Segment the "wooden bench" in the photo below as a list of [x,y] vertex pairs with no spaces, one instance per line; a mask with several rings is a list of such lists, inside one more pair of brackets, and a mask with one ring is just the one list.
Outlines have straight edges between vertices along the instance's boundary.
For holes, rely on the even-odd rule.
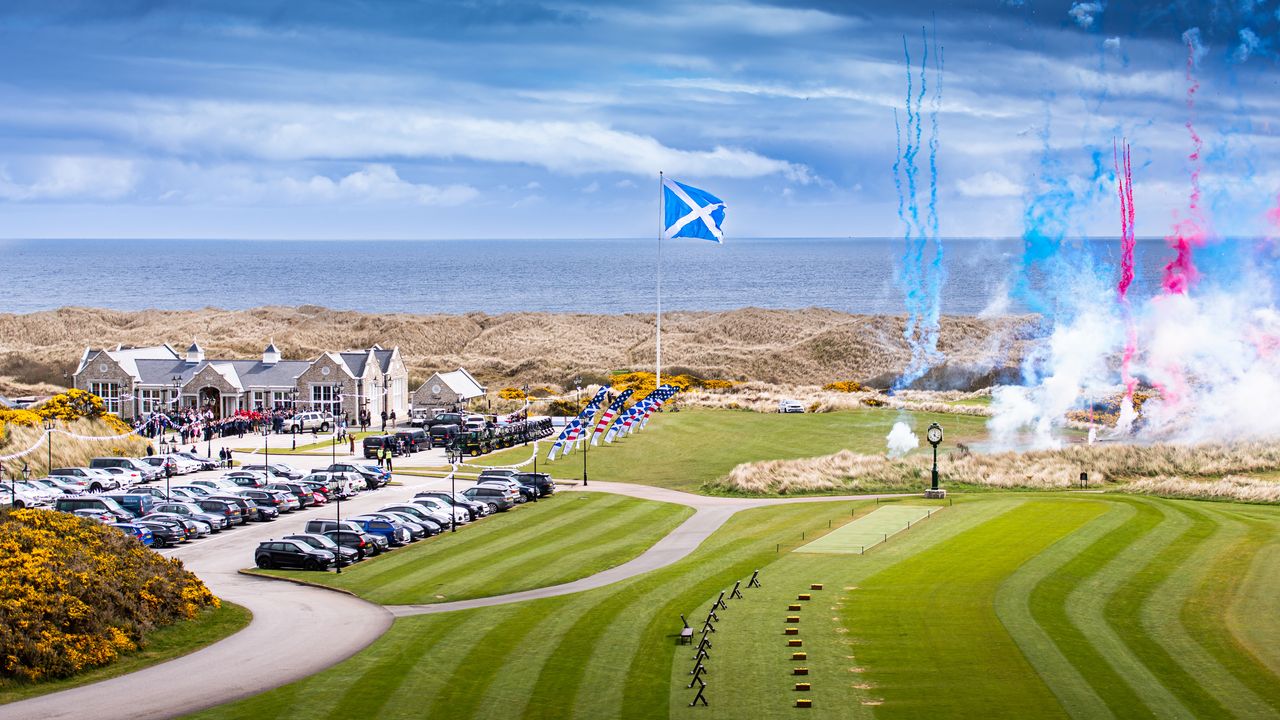
[[680,632],[679,639],[680,644],[692,644],[693,628],[685,626]]

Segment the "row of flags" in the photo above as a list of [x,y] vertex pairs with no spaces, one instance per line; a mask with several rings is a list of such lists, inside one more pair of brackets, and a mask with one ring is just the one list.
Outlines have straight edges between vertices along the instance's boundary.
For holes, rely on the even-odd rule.
[[[635,391],[627,390],[618,396],[599,417],[591,432],[590,443],[595,446],[603,433],[605,443],[610,443],[617,439],[645,426],[653,412],[677,393],[680,388],[664,384],[624,410],[625,404]],[[587,435],[586,429],[591,426],[607,395],[608,387],[602,387],[578,415],[567,423],[548,453],[547,460],[554,460],[558,454],[563,457],[573,450]]]

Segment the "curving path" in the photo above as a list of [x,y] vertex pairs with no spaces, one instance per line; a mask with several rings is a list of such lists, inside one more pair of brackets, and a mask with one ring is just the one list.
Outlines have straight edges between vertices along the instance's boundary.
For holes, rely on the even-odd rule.
[[[899,495],[871,495],[754,499],[707,497],[667,489],[620,483],[596,482],[569,491],[599,491],[695,507],[695,514],[634,560],[569,583],[497,596],[430,605],[379,606],[340,592],[237,573],[259,541],[298,530],[297,514],[286,520],[243,527],[195,545],[165,552],[182,559],[219,596],[247,607],[254,615],[247,629],[192,654],[124,676],[15,703],[0,706],[0,720],[71,720],[85,717],[88,707],[95,720],[157,720],[194,712],[269,690],[323,671],[362,650],[387,631],[396,617],[446,612],[564,595],[600,587],[670,565],[690,554],[739,510],[784,503],[862,500]],[[439,479],[402,477],[406,485],[344,503],[344,513],[366,511],[429,486],[443,487]],[[312,510],[305,515],[321,515],[326,510]]]

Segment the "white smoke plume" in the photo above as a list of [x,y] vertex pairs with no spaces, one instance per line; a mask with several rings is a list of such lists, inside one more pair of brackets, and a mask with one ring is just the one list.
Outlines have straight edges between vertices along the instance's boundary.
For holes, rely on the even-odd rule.
[[898,421],[893,426],[886,438],[887,442],[888,454],[889,458],[898,458],[902,457],[912,450],[918,448],[920,444],[918,436],[914,433],[906,422]]

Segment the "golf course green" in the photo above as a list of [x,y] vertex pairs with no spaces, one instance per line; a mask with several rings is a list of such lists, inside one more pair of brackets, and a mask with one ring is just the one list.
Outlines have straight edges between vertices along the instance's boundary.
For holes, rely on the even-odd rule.
[[[790,717],[797,713],[828,718],[1093,717],[1280,717],[1280,508],[1081,493],[985,494],[947,502],[900,500],[940,510],[862,554],[805,553],[804,545],[877,510],[873,501],[836,501],[777,505],[740,511],[688,557],[659,570],[590,591],[521,603],[403,618],[369,648],[330,670],[271,692],[201,713],[197,718],[521,718]],[[759,569],[762,583],[721,609],[705,663],[708,707],[689,708],[693,647],[676,644],[682,612],[699,631],[715,598]],[[812,700],[812,710],[795,710],[797,698]],[[807,692],[793,690],[798,679],[812,684]],[[376,583],[355,592],[377,593]]]

